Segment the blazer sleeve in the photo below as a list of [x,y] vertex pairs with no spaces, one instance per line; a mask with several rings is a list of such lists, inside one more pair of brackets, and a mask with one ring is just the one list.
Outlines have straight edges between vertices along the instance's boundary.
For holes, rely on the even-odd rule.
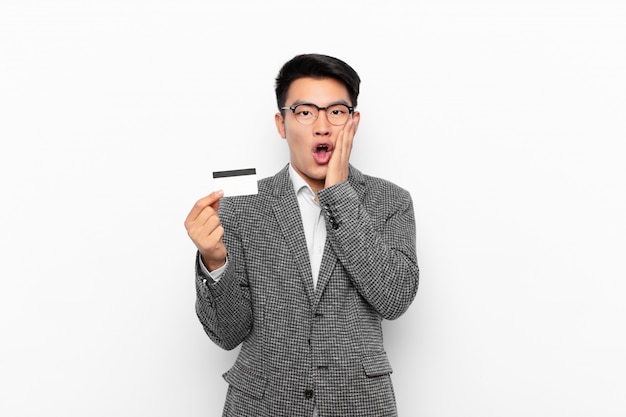
[[219,346],[227,350],[234,349],[244,340],[252,328],[253,316],[248,281],[245,268],[241,268],[235,260],[242,259],[241,252],[241,245],[237,236],[234,208],[228,206],[227,200],[222,200],[220,207],[220,219],[225,229],[224,241],[228,251],[229,263],[217,283],[203,272],[200,266],[200,255],[196,254],[196,291],[197,295],[196,308],[197,315],[207,335]]
[[344,182],[320,191],[318,195],[326,220],[329,239],[334,251],[362,297],[385,319],[395,319],[402,315],[408,308],[414,299],[418,289],[419,275],[416,252],[416,231],[413,204],[409,192],[387,181],[381,180],[376,184],[368,186],[361,201],[358,194],[349,182]]

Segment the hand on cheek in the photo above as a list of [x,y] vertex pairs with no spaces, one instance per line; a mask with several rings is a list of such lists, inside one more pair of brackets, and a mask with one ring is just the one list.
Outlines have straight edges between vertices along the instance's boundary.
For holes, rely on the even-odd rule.
[[347,180],[348,178],[349,162],[353,141],[356,131],[356,123],[352,117],[346,124],[338,136],[328,165],[328,169],[325,182],[325,188],[338,184]]

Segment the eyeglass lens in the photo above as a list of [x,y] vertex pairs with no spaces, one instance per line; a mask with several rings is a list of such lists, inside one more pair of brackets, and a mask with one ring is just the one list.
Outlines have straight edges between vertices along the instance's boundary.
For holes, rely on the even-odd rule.
[[[328,107],[325,109],[326,116],[329,122],[334,125],[342,125],[346,123],[350,114],[349,108],[345,105],[341,104],[336,104]],[[308,104],[302,104],[295,107],[294,115],[299,122],[303,124],[312,124],[319,116],[319,111],[316,106]]]

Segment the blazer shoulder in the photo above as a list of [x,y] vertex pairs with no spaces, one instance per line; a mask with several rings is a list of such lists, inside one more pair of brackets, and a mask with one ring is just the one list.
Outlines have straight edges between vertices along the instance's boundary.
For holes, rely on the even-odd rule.
[[364,189],[365,193],[363,194],[371,196],[369,198],[390,198],[396,200],[411,200],[411,194],[407,189],[387,179],[383,178],[360,173],[357,173],[360,175],[356,175]]
[[281,195],[292,186],[289,176],[288,165],[279,170],[275,175],[263,178],[258,181],[258,187],[259,195],[263,197],[279,196]]

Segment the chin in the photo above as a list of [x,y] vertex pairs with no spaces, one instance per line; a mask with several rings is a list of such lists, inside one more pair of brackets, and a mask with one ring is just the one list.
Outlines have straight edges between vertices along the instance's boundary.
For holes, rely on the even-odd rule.
[[327,173],[327,166],[318,166],[311,170],[311,178],[313,178],[317,180],[324,181],[326,177]]

